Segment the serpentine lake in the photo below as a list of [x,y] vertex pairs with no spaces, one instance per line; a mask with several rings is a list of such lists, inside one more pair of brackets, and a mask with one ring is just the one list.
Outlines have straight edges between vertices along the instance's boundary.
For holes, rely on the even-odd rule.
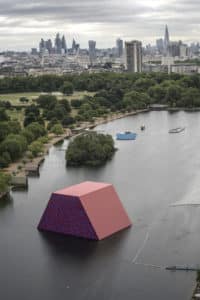
[[[136,141],[116,141],[117,151],[113,159],[104,166],[97,169],[81,168],[65,168],[65,152],[68,142],[52,147],[41,168],[39,178],[29,178],[29,188],[27,192],[12,192],[12,201],[5,203],[0,203],[0,299],[5,300],[17,299],[24,300],[34,300],[38,299],[59,300],[67,299],[82,300],[135,300],[152,299],[173,300],[178,299],[185,300],[191,298],[196,276],[195,272],[173,272],[165,270],[165,266],[178,265],[200,265],[200,113],[179,112],[175,113],[161,112],[151,112],[129,117],[98,126],[95,130],[111,134],[115,137],[116,132],[128,130],[136,131],[138,136]],[[132,227],[100,242],[89,241],[81,239],[48,233],[37,232],[38,223],[52,192],[67,186],[81,182],[86,180],[100,181],[112,183],[116,189],[133,223]],[[167,130],[180,126],[186,127],[185,131],[178,134],[169,134]],[[142,124],[146,126],[146,131],[139,131]]]

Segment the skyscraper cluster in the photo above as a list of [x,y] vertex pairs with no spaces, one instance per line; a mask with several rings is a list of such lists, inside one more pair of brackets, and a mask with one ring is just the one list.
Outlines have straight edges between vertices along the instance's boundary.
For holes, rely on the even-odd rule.
[[[67,54],[68,50],[67,45],[67,43],[64,35],[61,37],[59,33],[57,33],[55,39],[54,44],[51,39],[46,40],[46,41],[42,38],[39,44],[39,50],[40,54]],[[79,43],[78,45],[74,39],[73,38],[72,47],[73,48],[70,48],[74,53],[78,51],[79,47]]]
[[165,30],[164,39],[161,38],[156,40],[156,45],[158,52],[164,56],[173,57],[184,57],[188,56],[188,50],[189,50],[188,46],[181,41],[171,41],[170,39],[168,27],[166,24]]

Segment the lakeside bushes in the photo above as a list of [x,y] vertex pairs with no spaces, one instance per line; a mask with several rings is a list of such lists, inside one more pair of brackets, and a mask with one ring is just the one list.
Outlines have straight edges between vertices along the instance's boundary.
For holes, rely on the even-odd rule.
[[[40,138],[46,135],[47,133],[46,129],[41,125],[38,123],[32,123],[28,125],[25,129],[22,129],[21,127],[17,129],[13,126],[9,126],[10,123],[5,124],[4,122],[0,122],[0,137],[2,137],[2,139],[0,145],[0,168],[4,168],[8,166],[11,162],[13,162],[22,157],[24,153],[28,150],[28,145],[35,141],[36,143],[39,138]],[[33,146],[34,153],[36,152],[34,147]],[[13,124],[11,123],[11,125],[15,125]],[[18,122],[17,125],[19,125]],[[15,133],[17,132],[18,134]]]
[[10,180],[11,180],[10,176],[7,174],[3,174],[5,173],[0,172],[0,196],[5,193],[9,191]]
[[75,166],[73,167],[82,166],[87,166],[94,167],[99,166],[105,163],[106,161],[111,159],[115,152],[114,141],[111,135],[107,135],[101,134],[94,132],[89,132],[76,137],[70,143],[66,152],[67,166]]

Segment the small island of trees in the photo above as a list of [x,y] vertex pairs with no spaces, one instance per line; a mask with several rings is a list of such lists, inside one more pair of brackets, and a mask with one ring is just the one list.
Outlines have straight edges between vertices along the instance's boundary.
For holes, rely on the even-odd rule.
[[103,165],[107,161],[111,159],[114,154],[116,150],[114,146],[114,141],[111,135],[106,135],[94,132],[89,132],[76,137],[71,141],[66,152],[67,166],[72,166],[76,167],[81,166],[85,166],[94,167]]

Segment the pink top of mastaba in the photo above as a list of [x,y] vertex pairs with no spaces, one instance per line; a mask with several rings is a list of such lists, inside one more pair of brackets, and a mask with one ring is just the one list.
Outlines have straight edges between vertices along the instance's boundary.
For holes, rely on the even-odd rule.
[[111,186],[111,184],[95,182],[93,182],[88,181],[75,185],[57,191],[53,193],[56,194],[60,194],[68,196],[75,196],[80,197],[94,192],[101,189],[105,188],[109,186]]

